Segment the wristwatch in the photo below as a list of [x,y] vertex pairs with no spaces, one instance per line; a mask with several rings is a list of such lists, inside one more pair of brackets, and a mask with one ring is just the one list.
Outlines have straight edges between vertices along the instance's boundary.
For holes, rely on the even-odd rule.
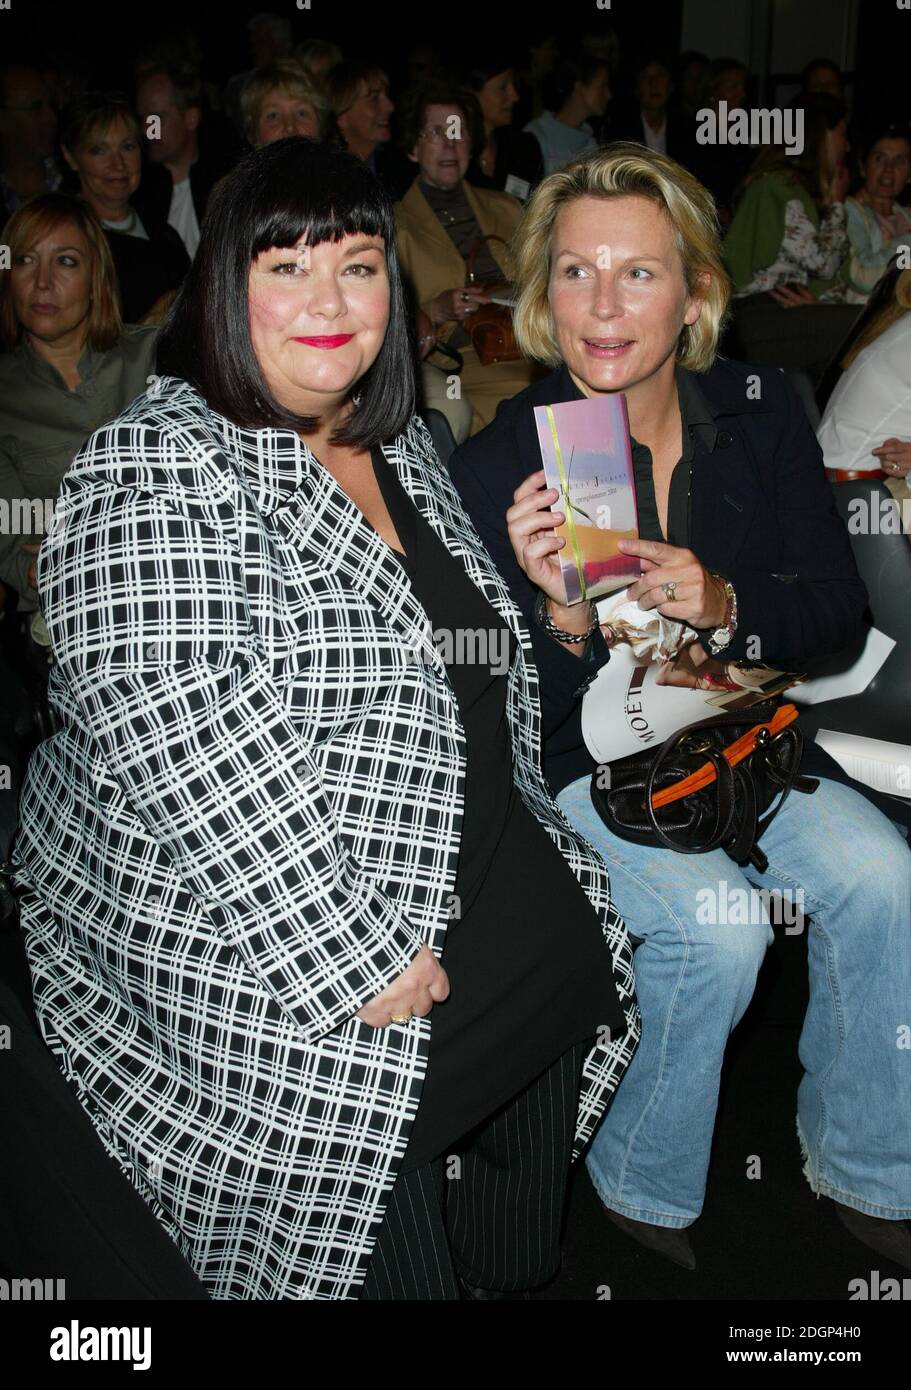
[[707,639],[707,647],[711,655],[718,655],[727,648],[731,641],[737,626],[737,597],[731,582],[713,570],[708,573],[720,581],[724,588],[726,599],[726,611],[723,625],[715,629]]

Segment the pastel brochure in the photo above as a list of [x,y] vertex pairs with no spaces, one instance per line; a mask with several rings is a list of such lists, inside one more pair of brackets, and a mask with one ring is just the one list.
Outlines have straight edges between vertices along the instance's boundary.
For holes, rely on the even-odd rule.
[[638,539],[638,515],[626,401],[621,392],[590,399],[535,407],[534,412],[540,449],[548,487],[557,489],[561,496],[551,509],[564,512],[565,520],[554,532],[567,541],[559,556],[567,606],[622,589],[637,581],[641,574],[640,558],[623,554],[617,546],[621,538]]

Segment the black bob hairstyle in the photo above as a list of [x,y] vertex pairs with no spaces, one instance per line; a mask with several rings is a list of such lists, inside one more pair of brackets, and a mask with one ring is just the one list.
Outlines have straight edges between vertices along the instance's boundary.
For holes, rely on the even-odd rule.
[[365,163],[343,151],[294,135],[251,151],[222,181],[208,207],[196,256],[162,328],[157,356],[159,373],[182,377],[197,389],[212,408],[243,428],[285,428],[306,434],[319,427],[318,418],[298,416],[275,400],[269,390],[253,348],[249,327],[248,288],[250,266],[260,253],[274,247],[293,247],[303,240],[312,245],[360,234],[383,237],[390,290],[390,311],[387,332],[376,360],[350,390],[359,400],[343,426],[332,436],[333,443],[368,449],[399,434],[415,411],[415,361],[396,251],[394,214],[389,199]]

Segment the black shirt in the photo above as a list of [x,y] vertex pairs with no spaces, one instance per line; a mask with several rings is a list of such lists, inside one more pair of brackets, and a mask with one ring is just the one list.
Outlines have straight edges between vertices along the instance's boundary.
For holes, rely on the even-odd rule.
[[[380,450],[372,454],[375,473],[406,555],[399,558],[431,622],[435,638],[481,633],[482,645],[454,640],[438,644],[458,705],[466,742],[465,799],[454,907],[441,960],[450,979],[451,997],[433,1007],[428,1071],[403,1168],[413,1168],[430,1161],[527,1086],[575,1043],[596,1035],[600,1027],[625,1030],[608,949],[596,911],[553,840],[527,808],[515,788],[506,709],[508,674],[517,646],[513,634],[417,510]],[[472,654],[488,660],[458,659]]]
[[[693,462],[697,449],[714,450],[718,430],[709,407],[692,374],[678,369],[676,379],[682,422],[682,452],[671,477],[668,500],[667,537],[662,533],[658,516],[650,448],[631,438],[640,538],[668,543],[680,547],[688,547],[690,532],[690,484]],[[557,728],[545,732],[544,763],[548,781],[555,794],[592,770],[594,763],[582,736],[581,697],[573,706],[567,719]],[[580,657],[568,655],[568,660],[579,663],[580,681],[593,674],[607,661],[609,654],[600,629],[596,630]],[[542,633],[532,635],[536,642],[544,641],[556,645],[555,640]],[[574,394],[569,398],[582,400],[586,397],[570,380]]]

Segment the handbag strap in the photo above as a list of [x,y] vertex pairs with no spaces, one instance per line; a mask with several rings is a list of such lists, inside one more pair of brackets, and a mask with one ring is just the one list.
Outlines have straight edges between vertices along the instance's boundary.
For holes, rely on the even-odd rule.
[[[770,738],[776,737],[799,716],[797,707],[790,703],[784,703],[776,711],[771,720],[758,723],[722,750],[724,758],[731,768],[755,752],[761,729],[768,730]],[[652,808],[658,809],[709,785],[717,778],[716,764],[709,760],[693,773],[654,794],[651,799]],[[719,720],[709,719],[677,733],[666,742],[655,762],[655,768],[660,767],[665,754],[674,744],[682,733],[691,734],[702,728],[717,727]]]

